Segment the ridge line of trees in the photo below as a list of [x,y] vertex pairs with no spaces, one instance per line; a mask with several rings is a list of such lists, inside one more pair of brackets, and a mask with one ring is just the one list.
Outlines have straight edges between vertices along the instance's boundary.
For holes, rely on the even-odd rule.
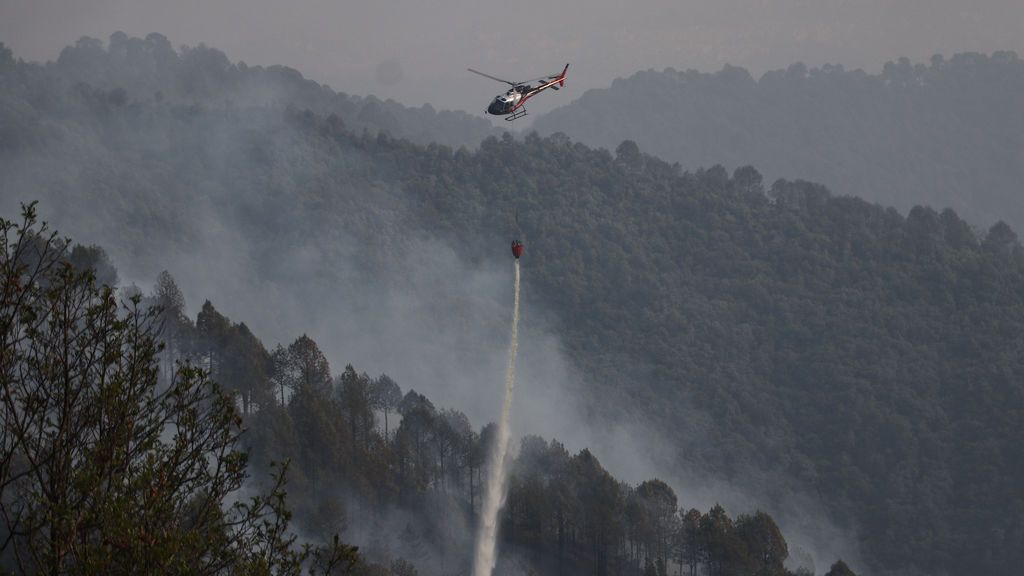
[[[373,379],[349,366],[336,378],[315,342],[306,335],[269,353],[245,325],[232,323],[206,301],[194,324],[184,313],[185,301],[169,273],[160,274],[150,297],[129,286],[118,299],[115,284],[97,284],[98,270],[115,282],[116,274],[101,247],[74,247],[36,223],[34,206],[28,205],[20,224],[0,219],[0,352],[0,416],[4,424],[0,444],[0,565],[23,573],[128,574],[144,566],[163,573],[416,575],[416,565],[467,568],[468,548],[453,514],[473,526],[493,425],[476,432],[461,412],[438,408],[414,389],[404,393],[386,374]],[[787,544],[771,518],[762,512],[730,519],[719,505],[704,513],[679,508],[675,492],[661,480],[650,480],[635,487],[616,481],[587,449],[570,456],[559,442],[526,436],[516,461],[502,527],[503,546],[525,556],[538,573],[667,575],[672,564],[692,575],[786,575]],[[399,534],[375,533],[372,537],[395,540],[409,559],[370,547],[364,554],[340,541],[350,511],[364,530],[389,509],[402,509],[410,519]],[[319,547],[298,546],[296,529],[320,541]],[[262,489],[249,499],[237,497],[244,486]]]
[[[214,377],[233,392],[246,416],[254,461],[289,459],[295,470],[291,483],[298,518],[314,530],[337,526],[356,514],[364,522],[388,509],[401,509],[412,518],[398,533],[370,532],[366,537],[377,542],[393,540],[400,555],[388,559],[386,547],[369,548],[374,560],[424,566],[467,566],[473,531],[458,527],[473,526],[487,469],[484,456],[494,438],[493,423],[476,432],[462,412],[436,408],[428,398],[412,389],[405,392],[386,373],[374,378],[349,366],[333,377],[328,361],[314,340],[304,334],[286,347],[278,344],[271,353],[240,323],[234,324],[205,301],[194,325],[184,314],[184,301],[167,271],[160,276],[151,300],[162,309],[169,334],[178,334],[178,353],[208,367]],[[634,486],[615,480],[587,449],[571,456],[558,441],[525,436],[515,461],[502,520],[502,545],[523,554],[539,574],[574,574],[667,576],[672,568],[692,576],[808,574],[807,569],[791,572],[784,567],[789,548],[771,516],[759,511],[730,518],[719,504],[706,512],[680,507],[673,489],[657,478]],[[829,575],[849,574],[837,566]]]

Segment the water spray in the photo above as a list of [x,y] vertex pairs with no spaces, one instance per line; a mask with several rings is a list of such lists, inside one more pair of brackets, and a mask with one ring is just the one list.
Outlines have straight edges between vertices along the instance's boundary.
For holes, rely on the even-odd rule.
[[515,367],[518,344],[518,334],[520,291],[520,265],[519,258],[524,250],[521,242],[513,241],[512,250],[515,257],[514,302],[511,335],[505,384],[505,395],[495,440],[490,456],[490,465],[486,491],[482,508],[479,535],[477,541],[473,572],[474,576],[490,576],[496,563],[496,543],[499,513],[505,502],[507,486],[507,465],[510,431],[510,415],[515,377]]

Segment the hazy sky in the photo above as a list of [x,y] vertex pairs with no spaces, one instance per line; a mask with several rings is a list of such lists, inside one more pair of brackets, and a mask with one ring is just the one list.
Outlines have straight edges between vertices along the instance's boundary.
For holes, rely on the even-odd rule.
[[382,95],[412,106],[429,100],[437,108],[461,108],[478,114],[502,86],[464,71],[468,65],[514,81],[558,71],[567,62],[572,62],[568,91],[551,95],[532,110],[536,112],[567,102],[589,88],[608,86],[612,79],[641,69],[670,67],[714,71],[726,63],[746,67],[756,74],[800,60],[812,66],[830,62],[877,72],[885,61],[903,55],[922,62],[935,53],[1006,50],[1024,53],[1024,0],[636,0],[521,0],[501,3],[476,0],[381,0],[362,2],[331,0],[0,0],[0,41],[28,60],[55,59],[61,48],[84,34],[105,39],[118,29],[136,37],[159,31],[176,45],[205,43],[251,65],[280,63],[297,68],[308,77],[348,93]]

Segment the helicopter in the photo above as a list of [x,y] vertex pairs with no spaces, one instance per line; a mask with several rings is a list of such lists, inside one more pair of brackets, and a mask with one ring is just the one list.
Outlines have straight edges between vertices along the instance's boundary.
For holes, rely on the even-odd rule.
[[[514,82],[495,77],[470,68],[466,70],[490,79],[508,84],[512,87],[506,92],[495,97],[486,110],[486,113],[497,115],[505,115],[505,121],[513,121],[526,115],[525,102],[535,95],[549,88],[557,90],[563,87],[569,64],[567,64],[561,73],[545,76],[531,80],[520,82]],[[540,81],[535,87],[532,83]]]

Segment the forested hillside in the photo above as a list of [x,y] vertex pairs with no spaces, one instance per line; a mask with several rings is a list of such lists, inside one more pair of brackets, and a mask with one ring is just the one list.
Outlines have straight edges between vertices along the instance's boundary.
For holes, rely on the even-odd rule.
[[[571,354],[592,378],[586,396],[605,418],[621,417],[622,408],[659,423],[681,458],[701,470],[741,479],[759,472],[794,489],[816,490],[837,516],[862,529],[872,571],[966,574],[983,565],[985,572],[1011,574],[1020,557],[1021,523],[1008,509],[1020,509],[1022,409],[1023,258],[1014,231],[1000,222],[979,239],[954,212],[915,207],[908,216],[851,198],[833,197],[817,184],[778,182],[765,192],[756,171],[745,167],[730,176],[719,167],[682,174],[668,164],[639,154],[632,143],[621,145],[615,157],[564,140],[529,137],[525,143],[487,141],[476,156],[430,161],[443,185],[423,185],[414,156],[397,164],[409,167],[409,185],[442,222],[471,230],[494,228],[503,206],[516,206],[532,240],[531,264],[538,289],[556,303]],[[705,418],[696,419],[685,407],[693,403]]]
[[141,39],[117,32],[106,43],[94,38],[84,37],[62,50],[58,59],[44,65],[16,62],[12,53],[0,43],[0,83],[6,120],[13,123],[3,128],[5,141],[38,120],[31,109],[23,108],[20,101],[29,101],[40,111],[56,112],[64,108],[67,94],[82,90],[86,99],[90,88],[110,89],[108,94],[91,94],[100,104],[115,107],[146,103],[171,104],[183,107],[234,108],[283,108],[289,106],[337,116],[354,130],[382,131],[423,144],[436,142],[452,146],[476,146],[485,136],[499,132],[488,121],[462,112],[436,111],[429,103],[415,109],[405,107],[391,100],[382,101],[372,96],[362,97],[336,92],[329,87],[303,77],[299,71],[283,66],[249,66],[242,62],[231,62],[223,52],[203,45],[175,49],[166,37],[154,32]]
[[801,178],[823,183],[836,193],[853,195],[906,210],[917,204],[953,208],[972,224],[988,226],[1002,218],[1018,229],[1024,225],[1024,64],[1013,52],[997,52],[990,56],[974,53],[957,54],[948,60],[936,55],[929,64],[916,64],[904,59],[889,63],[876,75],[832,65],[809,70],[801,64],[766,73],[756,80],[744,69],[727,66],[716,74],[672,70],[639,72],[628,78],[615,80],[609,89],[590,90],[575,101],[536,119],[533,127],[545,135],[559,131],[590,145],[614,149],[623,139],[635,140],[642,150],[691,169],[720,163],[731,168],[753,164],[771,180]]
[[[476,151],[420,144],[354,129],[340,117],[291,107],[199,106],[169,100],[127,99],[103,78],[61,89],[36,65],[3,63],[5,135],[0,153],[0,210],[9,215],[19,200],[37,198],[62,230],[108,247],[118,266],[136,278],[156,276],[162,256],[192,254],[190,269],[203,270],[191,282],[247,282],[229,296],[236,305],[250,289],[267,295],[257,309],[266,313],[288,292],[316,305],[302,323],[326,316],[335,324],[352,324],[350,316],[331,317],[328,302],[353,300],[371,326],[376,310],[363,299],[376,278],[408,278],[407,256],[438,242],[472,265],[507,257],[507,238],[516,231],[527,241],[527,286],[585,383],[576,400],[598,422],[642,420],[657,430],[651,446],[669,446],[678,469],[774,495],[814,494],[838,524],[859,534],[870,574],[1014,574],[1024,561],[1024,413],[1024,356],[1024,256],[1013,230],[1002,222],[979,234],[953,211],[916,207],[905,214],[796,180],[764,186],[757,170],[714,167],[689,172],[642,153],[634,142],[623,142],[613,153],[574,142],[563,135],[487,138]],[[437,331],[448,323],[470,331],[477,317],[438,315]],[[461,277],[430,278],[432,283],[454,292],[463,284]],[[980,178],[960,185],[965,194],[987,189]],[[239,263],[218,259],[229,247]],[[360,343],[356,332],[341,347]]]
[[[31,203],[19,221],[0,220],[0,416],[4,425],[0,445],[0,571],[27,574],[165,574],[319,576],[411,576],[467,573],[485,476],[495,436],[491,425],[477,433],[461,411],[437,408],[421,393],[406,391],[385,374],[373,379],[348,366],[336,377],[315,341],[305,335],[270,352],[244,323],[233,323],[206,301],[194,322],[185,314],[185,300],[170,274],[163,271],[150,295],[116,285],[116,272],[101,247],[72,245],[38,222]],[[616,480],[587,449],[572,456],[559,441],[525,437],[514,466],[502,529],[501,574],[573,574],[666,576],[673,565],[689,574],[800,576],[784,567],[789,546],[771,517],[760,511],[731,518],[717,504],[706,513],[681,507],[673,488],[656,478],[633,486]],[[836,561],[829,575],[848,576],[844,563]],[[339,536],[355,538],[364,548],[344,544]]]
[[[206,301],[194,322],[184,314],[184,300],[169,274],[163,273],[149,302],[160,307],[172,347],[164,362],[187,361],[208,367],[212,376],[238,399],[248,430],[246,440],[258,470],[270,462],[290,461],[289,489],[300,529],[323,538],[338,531],[362,545],[362,556],[405,576],[410,565],[425,574],[468,573],[474,541],[495,433],[493,423],[479,430],[458,410],[435,406],[426,396],[401,386],[385,374],[373,378],[348,365],[336,376],[316,342],[304,335],[268,351],[243,323],[233,323]],[[524,436],[512,468],[509,493],[501,520],[501,574],[665,575],[685,569],[690,576],[755,574],[794,576],[783,565],[789,555],[786,539],[770,516],[759,511],[730,518],[719,505],[704,513],[687,506],[667,483],[654,478],[634,486],[614,478],[588,449],[571,455],[559,441]]]

